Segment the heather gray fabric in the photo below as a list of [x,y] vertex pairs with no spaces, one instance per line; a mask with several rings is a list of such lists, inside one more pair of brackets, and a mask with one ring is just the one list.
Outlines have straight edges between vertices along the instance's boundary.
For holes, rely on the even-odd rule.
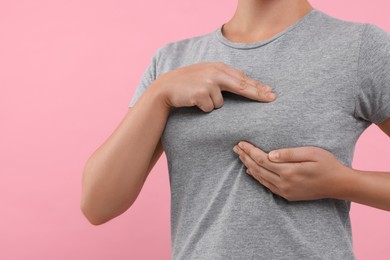
[[338,19],[315,9],[283,31],[266,40],[253,43],[239,43],[230,41],[222,35],[220,27],[210,33],[166,44],[156,51],[138,86],[129,106],[133,105],[153,80],[161,74],[176,68],[204,61],[221,61],[243,71],[251,77],[272,86],[278,97],[273,103],[263,103],[224,91],[224,106],[207,114],[196,107],[174,108],[171,112],[162,136],[162,141],[168,163],[171,192],[171,235],[173,259],[268,259],[355,259],[352,242],[349,201],[326,199],[311,201],[290,202],[272,193],[245,172],[246,168],[231,148],[241,140],[246,140],[266,152],[280,148],[306,146],[318,146],[331,152],[343,163],[351,168],[356,141],[364,130],[373,123],[379,123],[390,116],[390,34],[374,24],[352,22]]

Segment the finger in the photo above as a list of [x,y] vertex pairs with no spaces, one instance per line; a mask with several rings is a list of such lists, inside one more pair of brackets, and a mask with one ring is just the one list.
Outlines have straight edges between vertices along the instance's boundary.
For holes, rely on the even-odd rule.
[[250,143],[245,141],[240,141],[238,145],[238,146],[242,151],[250,156],[258,165],[263,167],[277,174],[285,169],[285,168],[289,166],[278,162],[274,162],[270,160],[269,161],[268,154],[263,151],[257,147]]
[[279,195],[280,193],[280,191],[278,187],[265,179],[260,175],[256,174],[257,173],[253,174],[250,170],[248,173],[249,174],[254,178],[261,184],[270,190],[274,193]]
[[279,182],[280,181],[280,177],[278,174],[271,171],[258,165],[249,155],[244,152],[242,152],[239,156],[240,159],[244,164],[250,171],[250,173],[254,176],[258,176],[270,183],[276,186]]
[[224,72],[240,81],[245,80],[243,79],[247,80],[247,84],[253,86],[251,87],[256,87],[265,88],[263,89],[271,93],[272,89],[273,88],[261,82],[257,81],[252,78],[248,76],[241,70],[237,69],[222,62],[221,63],[221,67],[224,71]]
[[[233,93],[247,97],[251,99],[266,102],[271,102],[276,98],[276,94],[271,92],[272,88],[262,83],[258,82],[246,75],[243,71],[237,70],[227,65],[222,65],[221,68],[224,73],[217,76],[218,83],[222,85],[221,90],[226,90]],[[267,95],[271,94],[271,96]]]
[[214,104],[210,96],[208,95],[209,96],[199,98],[195,100],[195,105],[199,107],[199,108],[205,112],[211,112],[214,108]]
[[215,108],[219,108],[223,106],[224,100],[220,89],[215,87],[211,88],[210,96],[214,105]]
[[318,161],[317,159],[317,155],[318,151],[317,151],[316,147],[310,146],[305,146],[303,147],[287,148],[270,151],[268,155],[269,160],[276,162],[292,162],[313,161]]
[[236,88],[232,90],[237,92],[236,93],[247,97],[253,99],[267,102],[272,101],[276,98],[276,94],[271,92],[271,87],[265,85],[256,81],[248,76],[242,71],[240,71],[240,77],[236,79]]

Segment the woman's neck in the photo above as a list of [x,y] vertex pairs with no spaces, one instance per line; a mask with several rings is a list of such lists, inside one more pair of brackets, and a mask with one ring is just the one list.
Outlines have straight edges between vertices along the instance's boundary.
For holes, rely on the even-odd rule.
[[228,22],[223,25],[222,32],[225,37],[234,42],[255,42],[266,39],[283,30],[298,20],[313,9],[313,8],[307,0],[238,0],[237,8],[233,17]]

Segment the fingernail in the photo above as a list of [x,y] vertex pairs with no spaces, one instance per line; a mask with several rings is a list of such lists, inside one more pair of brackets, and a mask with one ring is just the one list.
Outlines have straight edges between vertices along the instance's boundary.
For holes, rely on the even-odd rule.
[[267,98],[274,98],[277,96],[273,93],[268,93],[267,96]]
[[242,144],[241,142],[237,145],[241,148],[244,148],[243,142]]
[[270,157],[274,159],[275,159],[279,158],[279,153],[275,151],[271,151],[269,154]]
[[236,146],[234,146],[233,149],[234,152],[238,153],[238,150]]

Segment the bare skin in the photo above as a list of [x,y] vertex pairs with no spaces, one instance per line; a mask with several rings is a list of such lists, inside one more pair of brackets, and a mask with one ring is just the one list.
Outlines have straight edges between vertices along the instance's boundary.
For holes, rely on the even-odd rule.
[[[244,76],[241,72],[220,63],[204,63],[190,66],[176,70],[160,75],[152,84],[134,106],[126,114],[116,129],[107,139],[89,158],[84,169],[82,183],[82,194],[80,206],[83,213],[90,222],[96,225],[104,223],[126,211],[135,201],[148,175],[161,155],[163,150],[160,138],[166,123],[170,108],[176,106],[197,106],[205,112],[209,112],[224,105],[220,91],[229,91],[264,102],[269,102],[277,97],[270,98],[265,96],[271,89]],[[239,0],[235,15],[224,27],[224,33],[227,38],[243,42],[248,41],[256,41],[269,37],[288,26],[309,11],[310,7],[306,1],[278,0],[269,1],[251,0]],[[191,89],[184,91],[180,86],[191,85]],[[194,81],[197,87],[194,89]]]
[[172,107],[186,107],[197,106],[206,113],[223,106],[223,97],[221,91],[228,91],[261,102],[271,102],[276,99],[276,95],[271,92],[272,88],[247,76],[241,71],[220,62],[202,62],[170,71],[159,76],[147,89],[132,108],[130,108],[120,124],[104,143],[93,153],[86,163],[83,174],[82,185],[81,210],[90,223],[97,225],[104,223],[126,211],[135,201],[149,173],[161,155],[163,151],[160,139]]
[[[206,113],[223,106],[223,100],[220,91],[230,91],[263,102],[271,102],[275,98],[267,98],[266,94],[270,92],[269,88],[264,88],[262,84],[246,77],[240,72],[221,63],[203,63],[189,66],[160,75],[145,92],[133,108],[129,109],[122,121],[108,139],[94,152],[86,163],[83,175],[83,189],[81,203],[81,210],[90,222],[96,225],[104,223],[126,211],[136,199],[148,175],[163,152],[160,138],[168,117],[171,107],[192,106],[196,105]],[[297,176],[293,178],[283,178],[283,181],[275,179],[273,175],[264,175],[268,164],[256,164],[262,155],[268,163],[273,160],[265,155],[256,147],[252,147],[248,144],[244,150],[239,150],[244,162],[260,183],[291,200],[310,199],[327,196],[344,198],[380,208],[389,209],[388,195],[385,191],[380,199],[374,190],[380,186],[384,192],[387,188],[390,180],[384,173],[365,174],[361,171],[352,171],[334,162],[340,169],[349,173],[342,183],[349,184],[342,194],[340,189],[333,189],[332,194],[318,193],[293,193],[300,188],[294,186],[294,180],[303,180],[304,176]],[[270,37],[287,27],[312,9],[307,1],[279,0],[239,0],[235,16],[223,26],[223,33],[226,38],[238,42],[256,42]],[[315,153],[308,147],[298,151],[285,150],[286,156],[282,155],[278,161],[314,161],[322,156],[313,157]],[[379,126],[384,131],[390,134],[390,119]],[[307,175],[307,181],[316,181],[316,185],[321,185],[319,177],[317,182],[313,176]],[[290,176],[296,173],[295,169],[282,170]],[[316,166],[319,173],[328,171]],[[191,85],[191,89],[183,90],[185,85]],[[331,164],[318,162],[318,166]],[[316,151],[316,154],[326,153],[326,151]],[[329,160],[335,160],[328,153]],[[274,168],[277,173],[281,176],[280,172]]]
[[[268,153],[243,140],[239,142],[242,146],[237,145],[233,147],[242,162],[247,168],[247,173],[253,176],[259,183],[269,188],[272,192],[281,196],[290,201],[305,200],[312,200],[322,198],[329,198],[344,199],[369,206],[390,211],[390,172],[365,171],[349,168],[336,159],[334,155],[321,148],[308,146],[291,148],[287,147]],[[239,0],[236,12],[233,18],[223,26],[223,35],[232,41],[241,42],[255,42],[265,39],[282,30],[290,23],[297,20],[312,9],[309,3],[305,0]],[[377,125],[381,130],[390,137],[390,118]],[[279,152],[279,158],[272,157],[273,152]]]
[[234,42],[246,42],[248,43],[255,42],[269,38],[291,25],[313,9],[313,8],[307,0],[238,0],[237,8],[232,18],[223,26],[222,31],[223,35],[228,39]]
[[[348,167],[339,161],[333,154],[326,150],[318,147],[309,146],[280,149],[266,153],[257,147],[248,142],[241,141],[238,146],[234,146],[234,151],[238,154],[240,159],[247,168],[247,173],[254,177],[261,184],[268,188],[274,193],[290,201],[311,200],[326,198],[331,198],[348,200],[369,206],[385,210],[390,211],[390,172],[368,171],[362,171]],[[277,158],[272,156],[276,151],[280,156]],[[387,124],[389,124],[390,119],[387,119]]]

